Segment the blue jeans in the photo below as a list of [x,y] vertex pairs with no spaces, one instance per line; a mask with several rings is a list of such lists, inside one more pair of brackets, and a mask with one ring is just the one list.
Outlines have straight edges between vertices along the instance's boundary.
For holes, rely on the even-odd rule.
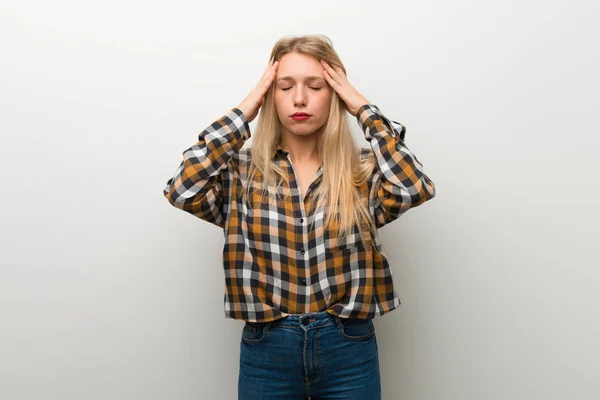
[[372,319],[347,319],[337,317],[325,312],[290,315],[279,320],[265,323],[245,322],[240,343],[240,359],[238,385],[238,400],[316,400],[320,399],[381,400],[380,377],[377,343]]

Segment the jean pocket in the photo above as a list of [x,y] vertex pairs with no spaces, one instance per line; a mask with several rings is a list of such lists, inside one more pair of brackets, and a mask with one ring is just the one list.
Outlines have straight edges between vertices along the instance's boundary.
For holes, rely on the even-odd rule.
[[344,338],[351,340],[366,340],[371,338],[375,335],[375,331],[374,326],[372,319],[343,318],[339,318],[340,322],[340,329],[342,334]]
[[268,332],[267,327],[268,323],[262,323],[250,322],[246,321],[242,331],[242,340],[247,343],[256,343],[263,342],[267,338]]

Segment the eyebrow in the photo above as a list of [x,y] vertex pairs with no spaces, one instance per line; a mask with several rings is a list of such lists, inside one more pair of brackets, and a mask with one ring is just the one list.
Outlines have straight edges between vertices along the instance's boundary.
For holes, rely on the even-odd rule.
[[[307,78],[306,76],[306,81],[325,80],[323,77],[317,76],[308,76]],[[294,78],[290,76],[286,76],[277,79],[278,83],[280,81],[294,81]]]

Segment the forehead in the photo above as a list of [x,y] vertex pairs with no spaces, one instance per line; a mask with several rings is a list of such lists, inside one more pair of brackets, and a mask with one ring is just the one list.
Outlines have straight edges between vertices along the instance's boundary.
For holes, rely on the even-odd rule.
[[300,80],[303,80],[310,76],[322,77],[322,72],[323,68],[319,61],[314,57],[308,55],[296,53],[288,53],[279,59],[279,65],[277,69],[277,79],[284,77]]

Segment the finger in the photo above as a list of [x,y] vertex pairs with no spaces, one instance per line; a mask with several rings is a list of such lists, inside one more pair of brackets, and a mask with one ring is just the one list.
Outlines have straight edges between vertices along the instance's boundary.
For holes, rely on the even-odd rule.
[[337,66],[333,67],[330,67],[331,74],[337,81],[341,83],[345,81],[346,79],[345,75],[341,67]]
[[332,78],[337,81],[337,79],[338,81],[340,76],[326,61],[322,60],[321,61],[324,68],[331,77]]
[[265,71],[259,83],[262,86],[269,86],[273,80],[276,74],[277,66],[278,68],[279,62],[275,60],[275,63],[269,67]]
[[274,59],[270,59],[267,65],[266,70],[270,69],[273,65],[275,61]]
[[275,75],[279,65],[279,61],[276,61],[268,68],[266,76],[267,78],[271,78]]
[[269,64],[263,73],[261,80],[263,80],[270,75],[273,70],[277,68],[278,64],[278,61],[273,61],[275,62],[269,62]]
[[272,84],[276,76],[276,71],[279,64],[277,61],[273,68],[271,68],[268,72],[263,78],[259,84],[259,85],[261,89],[261,94],[263,95],[268,91]]
[[334,70],[338,73],[337,74],[340,76],[345,78],[346,76],[342,68],[338,66],[336,66],[335,68],[334,66]]
[[340,87],[340,84],[334,80],[327,70],[325,69],[324,68],[323,73],[324,77],[331,87],[337,91]]
[[270,69],[269,74],[267,74],[266,79],[269,86],[273,81],[276,75],[279,64],[279,61],[275,61],[275,62]]
[[261,80],[264,79],[264,78],[269,72],[271,68],[270,62],[266,69],[263,72],[262,77],[261,75]]

